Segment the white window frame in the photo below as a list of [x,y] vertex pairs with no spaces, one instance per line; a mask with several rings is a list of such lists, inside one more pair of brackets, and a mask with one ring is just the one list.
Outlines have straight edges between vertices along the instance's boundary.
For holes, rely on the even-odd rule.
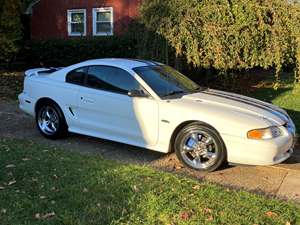
[[[67,10],[67,20],[68,32],[68,36],[86,36],[86,29],[87,31],[86,24],[86,9],[70,9],[72,10]],[[73,13],[83,13],[84,15],[84,20],[83,25],[84,23],[84,29],[83,33],[76,32],[72,32],[72,26],[71,28],[72,20],[71,22],[72,16]]]
[[[104,7],[100,8],[93,8],[93,36],[111,36],[113,35],[114,27],[114,22],[113,7]],[[111,22],[111,31],[109,33],[105,32],[97,32],[97,22],[102,22],[100,21],[97,21],[97,13],[99,12],[111,12],[111,19],[110,24]],[[102,21],[103,22],[108,22],[106,21]]]

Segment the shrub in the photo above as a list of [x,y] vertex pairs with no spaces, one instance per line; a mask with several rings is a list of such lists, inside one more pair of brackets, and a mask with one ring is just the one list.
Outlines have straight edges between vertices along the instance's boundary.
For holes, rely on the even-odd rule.
[[135,57],[136,53],[136,45],[135,40],[125,35],[123,36],[104,37],[90,38],[70,39],[44,40],[33,40],[28,42],[18,56],[25,58],[23,60],[27,61],[28,66],[37,66],[41,65],[46,66],[65,66],[83,61],[88,59],[112,57],[120,57],[131,58]]
[[279,79],[278,74],[283,66],[289,64],[297,64],[300,71],[300,10],[298,4],[287,0],[217,0],[213,1],[209,0],[144,0],[141,7],[141,18],[146,27],[153,30],[164,37],[175,50],[177,54],[185,57],[187,61],[197,67],[212,68],[226,72],[232,70],[239,70],[260,67],[266,69],[275,68],[277,79]]
[[20,18],[22,5],[20,0],[0,0],[0,53],[1,51],[0,58],[0,63],[10,63],[16,55],[20,47],[20,42],[22,38],[21,27],[21,23]]

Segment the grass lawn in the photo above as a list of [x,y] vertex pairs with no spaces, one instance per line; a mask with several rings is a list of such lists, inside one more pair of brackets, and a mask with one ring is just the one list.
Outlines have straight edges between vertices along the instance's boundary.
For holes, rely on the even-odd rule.
[[105,160],[98,156],[84,155],[37,144],[33,142],[22,140],[0,140],[0,224],[98,224],[177,224],[300,224],[300,208],[296,204],[267,198],[263,196],[250,193],[243,191],[231,190],[215,185],[173,175],[142,166],[121,164],[117,162]]
[[300,131],[300,85],[294,85],[292,80],[286,73],[282,78],[282,82],[281,86],[278,90],[274,90],[272,86],[272,80],[266,80],[257,85],[255,89],[250,94],[250,96],[257,98],[261,100],[271,102],[276,105],[286,110],[289,114],[293,120],[297,128],[297,131]]

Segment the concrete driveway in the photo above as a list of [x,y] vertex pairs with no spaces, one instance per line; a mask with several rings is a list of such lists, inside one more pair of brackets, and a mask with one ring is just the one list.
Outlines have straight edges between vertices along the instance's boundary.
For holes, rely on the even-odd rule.
[[128,163],[144,164],[149,165],[155,168],[202,180],[206,180],[226,186],[262,193],[272,196],[300,201],[300,149],[297,149],[293,157],[287,161],[279,165],[273,166],[227,166],[215,172],[209,173],[203,173],[185,168],[179,163],[174,154],[163,154],[127,145],[109,141],[74,134],[70,134],[68,138],[61,140],[53,141],[43,138],[36,129],[34,119],[27,115],[21,112],[18,108],[17,102],[13,101],[0,101],[0,138],[9,138],[30,139],[38,142],[72,151],[77,151],[86,154],[99,154],[106,158]]

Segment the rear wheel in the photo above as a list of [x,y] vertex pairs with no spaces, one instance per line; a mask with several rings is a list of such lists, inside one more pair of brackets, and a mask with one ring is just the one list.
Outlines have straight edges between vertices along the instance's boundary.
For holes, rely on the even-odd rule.
[[61,110],[57,104],[51,102],[47,102],[37,108],[36,117],[36,122],[38,129],[43,136],[50,139],[55,139],[64,137],[67,133],[67,125],[63,114]]
[[199,123],[191,123],[183,128],[178,134],[175,140],[175,152],[178,158],[182,163],[191,168],[202,171],[213,171],[220,167],[221,164],[225,161],[226,157],[226,151],[225,146],[218,132],[211,127],[207,125]]

